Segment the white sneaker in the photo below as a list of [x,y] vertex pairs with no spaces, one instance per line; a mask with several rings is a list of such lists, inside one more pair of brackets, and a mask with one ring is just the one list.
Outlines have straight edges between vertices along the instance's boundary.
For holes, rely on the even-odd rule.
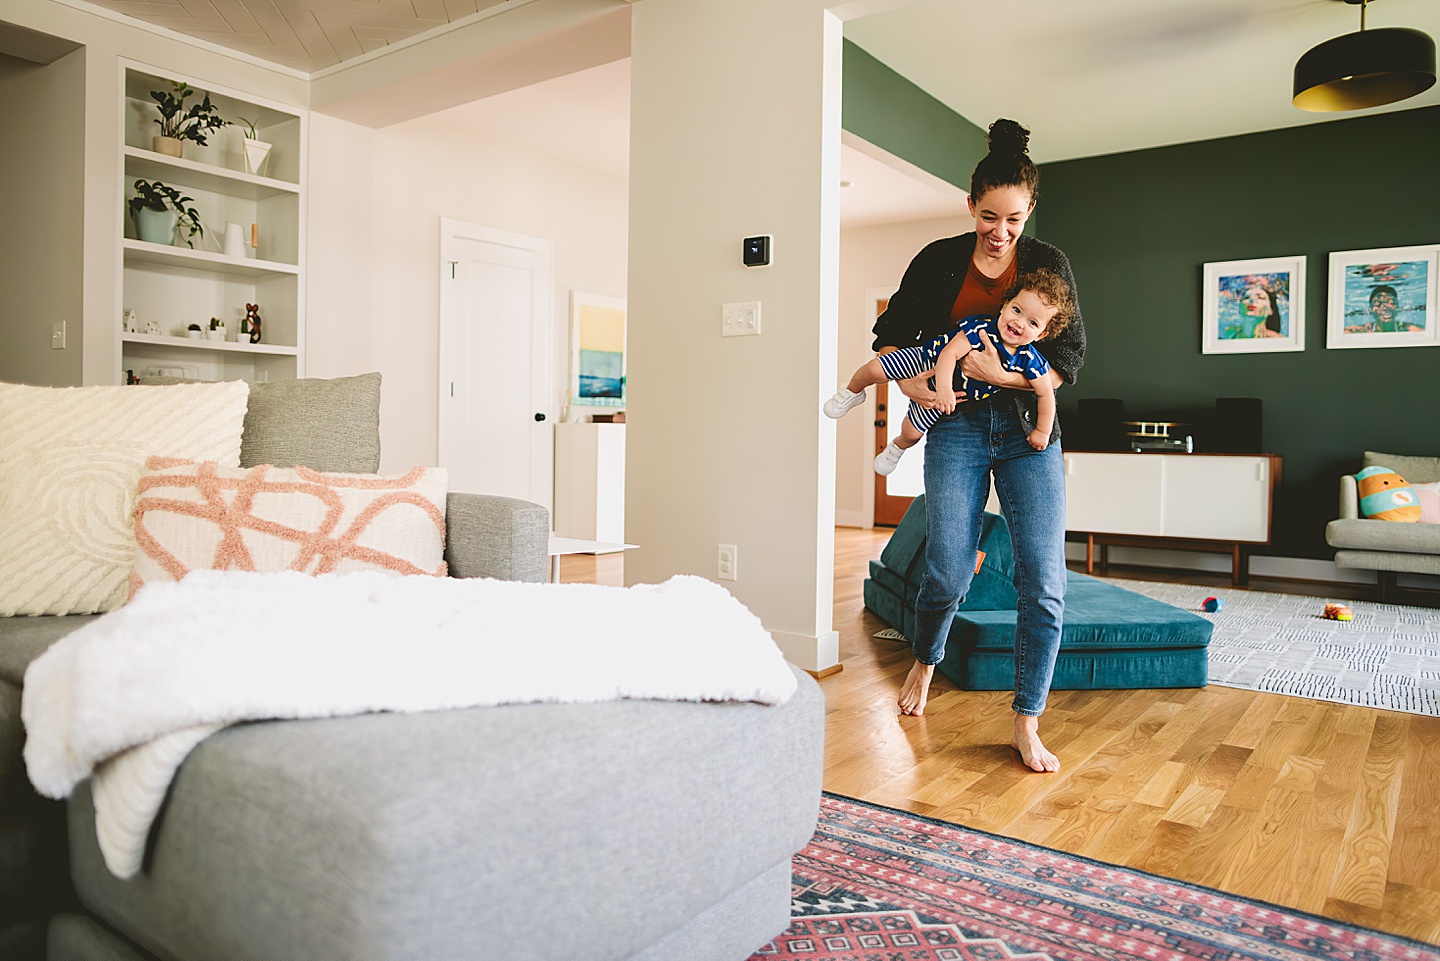
[[854,392],[845,387],[840,387],[836,394],[823,403],[823,412],[832,419],[838,419],[854,408],[865,402],[867,396],[866,391]]
[[874,459],[874,469],[877,474],[888,476],[895,470],[905,451],[892,442]]

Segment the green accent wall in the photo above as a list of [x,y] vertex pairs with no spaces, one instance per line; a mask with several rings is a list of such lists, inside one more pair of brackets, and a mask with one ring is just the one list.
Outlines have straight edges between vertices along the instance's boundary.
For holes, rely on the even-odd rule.
[[986,131],[965,119],[847,39],[843,47],[842,86],[842,128],[968,192],[973,167],[986,153]]
[[[1042,165],[1043,238],[1066,251],[1074,269],[1088,338],[1087,358],[1076,384],[1060,392],[1061,414],[1079,398],[1120,398],[1134,416],[1210,406],[1216,397],[1261,397],[1264,447],[1284,458],[1272,546],[1256,553],[1330,559],[1334,553],[1324,542],[1324,525],[1337,514],[1338,477],[1357,468],[1362,450],[1440,456],[1440,347],[1326,350],[1328,257],[1330,252],[1440,243],[1440,107],[1427,107],[1188,144]],[[1304,352],[1209,356],[1201,353],[1201,294],[1204,263],[1296,254],[1306,259]]]

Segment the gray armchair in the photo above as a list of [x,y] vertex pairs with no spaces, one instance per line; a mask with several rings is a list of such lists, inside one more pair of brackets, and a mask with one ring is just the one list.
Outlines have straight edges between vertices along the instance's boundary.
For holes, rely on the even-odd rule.
[[[1366,519],[1360,516],[1356,478],[1353,474],[1341,476],[1340,483],[1339,517],[1329,522],[1326,529],[1326,542],[1336,549],[1334,561],[1337,567],[1375,570],[1383,601],[1394,590],[1399,572],[1440,575],[1440,525]],[[1391,468],[1411,483],[1440,482],[1440,457],[1407,456],[1365,451],[1362,467],[1383,466]]]

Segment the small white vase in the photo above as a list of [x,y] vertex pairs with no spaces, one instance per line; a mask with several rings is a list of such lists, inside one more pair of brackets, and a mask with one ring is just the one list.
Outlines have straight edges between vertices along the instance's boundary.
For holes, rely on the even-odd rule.
[[204,331],[200,330],[192,330],[188,329],[185,331],[187,339],[200,340],[204,338]]
[[210,329],[205,332],[208,340],[213,341],[224,342],[226,338],[226,331],[223,327],[218,329]]
[[245,169],[247,173],[257,175],[264,175],[267,167],[272,144],[267,142],[248,138],[243,138]]

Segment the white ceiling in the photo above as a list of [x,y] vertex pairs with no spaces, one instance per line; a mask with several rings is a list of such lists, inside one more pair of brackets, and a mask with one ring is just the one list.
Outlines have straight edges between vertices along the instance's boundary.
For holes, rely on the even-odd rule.
[[[511,91],[431,115],[431,120],[457,126],[486,139],[499,139],[552,158],[622,179],[629,177],[629,97],[630,63],[626,59]],[[841,149],[841,222],[843,227],[943,217],[960,217],[966,215],[965,192],[848,134]]]
[[[1342,114],[1309,114],[1290,105],[1292,65],[1303,52],[1322,40],[1358,29],[1360,7],[1337,0],[1008,0],[998,14],[995,0],[911,0],[892,10],[845,23],[845,36],[982,129],[999,116],[1017,119],[1032,130],[1032,156],[1040,163],[1214,138],[1440,103],[1440,86],[1396,105]],[[78,7],[88,4],[311,74],[377,52],[391,44],[439,33],[529,4],[528,0],[423,0],[63,0]],[[628,172],[628,61],[619,61],[452,108],[434,116],[621,178]],[[842,221],[845,225],[955,215],[964,193],[849,137],[842,151]],[[1371,0],[1368,27],[1408,26],[1440,37],[1440,0]]]
[[[1335,0],[1007,0],[998,16],[991,0],[914,0],[899,9],[846,23],[845,36],[982,129],[997,117],[1014,118],[1032,130],[1032,157],[1040,163],[1209,139],[1347,117],[1440,104],[1440,84],[1417,97],[1385,107],[1339,114],[1310,114],[1291,105],[1293,64],[1307,49],[1334,36],[1359,30],[1360,7]],[[1411,27],[1440,38],[1440,0],[1374,0],[1368,5],[1367,27]]]

